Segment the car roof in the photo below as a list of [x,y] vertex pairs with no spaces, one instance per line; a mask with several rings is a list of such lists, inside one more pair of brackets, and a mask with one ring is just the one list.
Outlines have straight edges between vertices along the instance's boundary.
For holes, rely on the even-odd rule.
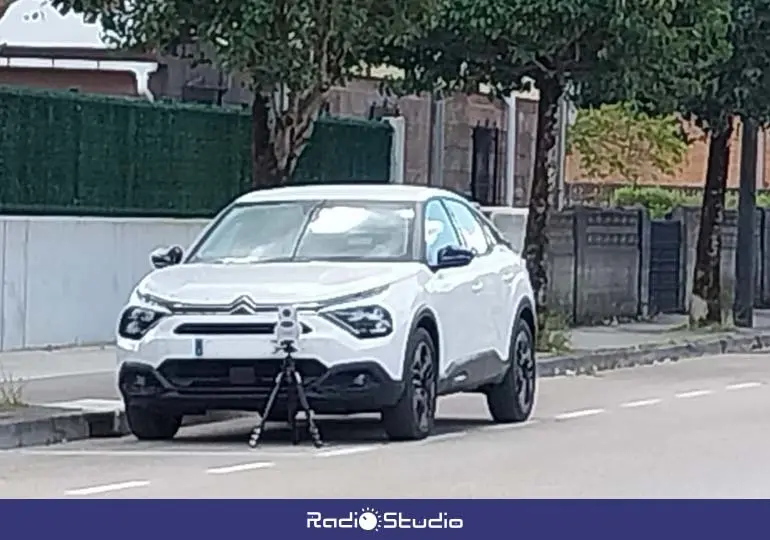
[[354,184],[290,186],[257,190],[244,194],[237,199],[235,203],[250,203],[274,201],[331,199],[338,200],[359,200],[411,202],[423,202],[433,197],[440,196],[468,202],[464,198],[451,191],[439,188],[416,185],[388,184]]

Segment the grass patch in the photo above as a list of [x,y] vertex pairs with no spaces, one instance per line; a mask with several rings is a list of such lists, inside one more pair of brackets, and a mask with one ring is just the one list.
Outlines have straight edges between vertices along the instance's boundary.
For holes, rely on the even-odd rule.
[[11,373],[8,372],[0,365],[0,410],[7,410],[27,406],[23,398],[25,385],[25,381],[23,379],[16,377]]
[[547,312],[541,321],[539,334],[537,341],[537,352],[560,354],[570,352],[571,346],[569,324],[567,318],[559,312]]

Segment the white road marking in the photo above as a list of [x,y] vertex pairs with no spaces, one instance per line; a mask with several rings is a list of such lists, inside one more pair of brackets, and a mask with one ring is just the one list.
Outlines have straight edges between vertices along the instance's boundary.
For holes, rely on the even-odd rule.
[[704,396],[714,393],[710,390],[695,390],[676,394],[675,397],[680,399],[684,399]]
[[128,482],[123,482],[89,487],[65,491],[65,494],[71,496],[83,496],[99,494],[148,486],[151,483],[148,481],[126,481]]
[[724,389],[728,391],[755,388],[762,386],[761,382],[743,382],[745,383],[740,383],[728,385]]
[[315,457],[333,457],[351,455],[370,452],[375,450],[379,447],[371,446],[363,446],[361,447],[348,447],[325,450],[319,452],[315,454],[314,453]]
[[229,466],[210,468],[205,471],[209,474],[215,474],[215,475],[249,471],[274,467],[276,465],[271,462],[254,462],[250,463],[247,463]]
[[605,409],[584,409],[586,410],[581,410],[564,413],[555,416],[554,418],[557,420],[564,420],[573,419],[591,416],[606,412]]
[[[18,449],[20,450],[11,450],[7,452],[25,455],[79,457],[253,457],[262,450],[242,451],[211,451],[141,450],[34,450]],[[308,452],[272,452],[268,450],[266,453],[272,456],[278,455],[284,457],[305,456]]]
[[489,431],[499,431],[506,430],[519,429],[530,426],[538,424],[540,420],[530,420],[520,423],[507,423],[495,424],[483,427],[482,430]]
[[119,399],[80,399],[80,400],[46,403],[41,403],[36,405],[65,409],[80,410],[98,412],[124,411],[124,406],[123,401]]
[[68,372],[64,372],[53,374],[45,374],[17,377],[21,381],[28,381],[47,380],[61,378],[67,378],[79,376],[84,376],[104,374],[110,373],[115,374],[118,368],[109,368],[111,369],[88,370]]
[[464,431],[458,431],[454,432],[450,432],[430,436],[422,441],[418,441],[417,444],[421,445],[444,442],[445,441],[459,439],[467,436],[469,434]]
[[622,408],[635,408],[654,405],[661,403],[662,400],[657,398],[650,398],[652,399],[647,399],[628,402],[624,403],[619,406]]

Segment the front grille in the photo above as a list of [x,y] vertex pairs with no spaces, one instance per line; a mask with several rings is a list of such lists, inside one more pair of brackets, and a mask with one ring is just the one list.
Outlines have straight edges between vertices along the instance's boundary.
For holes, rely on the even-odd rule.
[[[221,360],[195,359],[167,359],[157,368],[160,374],[181,393],[189,393],[213,391],[235,392],[268,391],[273,387],[276,378],[282,367],[282,359],[225,359]],[[327,368],[316,359],[296,358],[295,363],[297,371],[301,374],[304,386],[310,385],[327,373]]]
[[[184,323],[176,327],[174,332],[179,335],[271,335],[274,333],[275,323],[245,323],[223,322],[211,322],[207,323]],[[308,326],[302,323],[302,334],[310,333],[313,330]]]

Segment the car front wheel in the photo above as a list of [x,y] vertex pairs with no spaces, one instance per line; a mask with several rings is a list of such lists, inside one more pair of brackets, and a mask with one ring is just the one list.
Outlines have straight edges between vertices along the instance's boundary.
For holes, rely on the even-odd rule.
[[486,394],[489,410],[495,422],[502,423],[516,423],[526,421],[530,416],[534,407],[536,388],[536,365],[534,341],[532,331],[525,321],[519,320],[513,332],[507,371],[502,381],[489,389]]
[[437,358],[436,347],[429,333],[424,328],[417,328],[410,338],[406,350],[405,367],[403,375],[405,386],[403,395],[395,406],[382,411],[384,427],[389,439],[402,441],[423,439],[429,436],[433,428],[437,401]]
[[173,438],[181,427],[182,418],[181,415],[174,415],[148,408],[129,405],[126,408],[126,415],[129,428],[132,434],[139,440],[169,440]]

